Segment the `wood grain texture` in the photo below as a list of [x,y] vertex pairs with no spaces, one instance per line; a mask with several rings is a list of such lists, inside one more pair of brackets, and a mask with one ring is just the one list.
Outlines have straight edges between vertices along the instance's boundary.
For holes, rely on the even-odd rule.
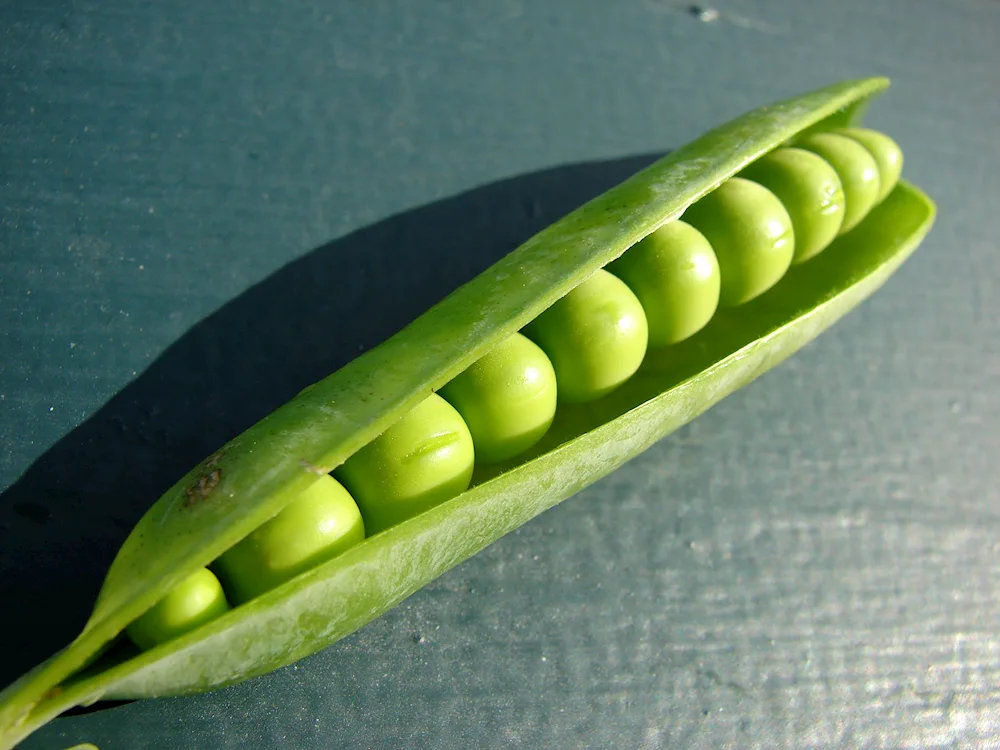
[[990,747],[1000,730],[1000,606],[996,592],[1000,498],[1000,261],[1000,153],[995,136],[1000,5],[988,2],[720,3],[718,21],[701,22],[681,4],[648,0],[590,3],[373,4],[362,14],[346,3],[53,2],[0,7],[0,488],[0,597],[3,682],[58,647],[81,625],[103,569],[135,519],[183,470],[326,369],[366,349],[536,229],[643,163],[621,157],[664,151],[751,107],[843,78],[887,74],[894,82],[868,120],[899,138],[907,158],[905,174],[938,200],[938,225],[916,255],[880,293],[805,351],[588,491],[509,536],[340,645],[273,675],[207,696],[138,703],[57,721],[23,745],[41,750],[92,740],[101,748],[412,747]]

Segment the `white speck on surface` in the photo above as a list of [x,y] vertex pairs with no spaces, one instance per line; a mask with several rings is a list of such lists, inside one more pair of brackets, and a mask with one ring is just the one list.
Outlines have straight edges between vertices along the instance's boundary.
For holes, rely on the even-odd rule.
[[720,19],[720,14],[716,9],[703,7],[696,5],[692,5],[690,9],[692,14],[696,16],[701,22],[710,23]]

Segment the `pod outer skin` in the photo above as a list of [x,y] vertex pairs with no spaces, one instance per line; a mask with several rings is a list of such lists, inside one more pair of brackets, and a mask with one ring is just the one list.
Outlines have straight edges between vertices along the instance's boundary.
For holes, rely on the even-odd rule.
[[725,315],[687,342],[672,363],[653,355],[624,387],[586,409],[568,409],[519,466],[498,465],[495,475],[480,477],[466,493],[377,536],[189,634],[123,661],[90,663],[126,627],[196,569],[205,566],[291,501],[316,473],[331,471],[411,408],[590,275],[764,153],[806,131],[850,126],[867,99],[887,88],[886,79],[847,81],[747,113],[671,154],[552,225],[388,340],[293,400],[191,469],[141,520],[112,565],[89,622],[74,642],[0,693],[0,748],[9,747],[67,708],[103,699],[191,694],[231,684],[293,662],[349,634],[486,545],[604,475],[794,352],[877,288],[913,250],[933,223],[935,209],[929,198],[903,180],[852,234],[849,253],[830,266],[833,246],[812,262],[790,271],[789,296],[777,307],[747,305],[738,321]]

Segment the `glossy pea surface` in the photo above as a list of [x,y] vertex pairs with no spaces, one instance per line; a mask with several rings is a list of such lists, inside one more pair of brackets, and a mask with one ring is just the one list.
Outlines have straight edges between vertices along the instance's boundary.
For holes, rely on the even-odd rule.
[[899,181],[903,167],[903,156],[901,148],[891,137],[878,131],[864,128],[851,128],[842,130],[836,132],[854,140],[864,146],[874,158],[878,168],[880,187],[877,200],[881,202],[892,190]]
[[648,325],[641,303],[625,283],[604,269],[600,269],[543,312],[523,330],[525,335],[539,345],[551,360],[556,374],[559,401],[567,403],[581,403],[599,398],[622,384],[636,372],[645,356],[648,340]]
[[334,557],[365,538],[365,529],[359,509],[348,491],[330,475],[323,475],[274,517],[259,527],[221,556],[214,565],[234,602],[245,602]]
[[180,583],[155,605],[127,627],[126,631],[131,640],[142,649],[148,649],[182,635],[220,616],[229,610],[229,605],[222,587],[215,575],[206,568],[202,568]]
[[474,460],[474,444],[468,427],[457,410],[438,394],[431,394],[379,436],[348,459],[333,475],[345,485],[358,504],[369,536],[390,527],[461,493],[468,487],[472,475]]
[[718,308],[721,281],[719,265],[713,249],[704,235],[684,221],[676,220],[663,225],[632,247],[608,266],[608,270],[626,283],[640,301],[646,316],[649,330],[649,347],[663,347],[686,339],[705,326]]
[[837,236],[844,220],[846,202],[843,185],[837,173],[829,163],[815,153],[797,148],[779,148],[761,158],[743,170],[740,175],[765,187],[777,196],[789,213],[794,231],[794,249],[793,264],[810,259],[827,247]]
[[733,177],[689,207],[683,217],[707,238],[718,259],[721,275],[720,305],[729,307],[747,302],[771,288],[787,271],[793,258],[795,241],[791,218],[781,202],[772,192],[757,183],[738,177]]
[[477,462],[494,463],[508,459],[530,448],[546,433],[554,418],[557,402],[556,372],[546,354],[532,341],[518,333],[509,337],[493,350],[475,362],[441,389],[440,395],[457,409],[466,423],[472,436]]
[[835,169],[843,184],[846,204],[844,219],[839,233],[843,234],[857,226],[877,203],[880,189],[879,174],[875,159],[864,146],[852,139],[836,133],[820,133],[808,137],[795,145],[800,148],[813,152],[824,159]]

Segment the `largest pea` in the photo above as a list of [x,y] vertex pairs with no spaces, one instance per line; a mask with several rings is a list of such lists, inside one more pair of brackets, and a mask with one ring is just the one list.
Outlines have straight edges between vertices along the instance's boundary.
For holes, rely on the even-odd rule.
[[768,189],[747,179],[733,177],[689,207],[682,217],[707,237],[718,259],[721,274],[720,305],[730,307],[750,301],[772,287],[787,271],[793,258],[795,241],[791,218],[780,200]]
[[469,485],[473,471],[474,445],[470,431],[458,411],[439,395],[434,392],[371,442],[359,450],[334,472],[334,476],[348,489],[360,508],[366,531],[371,535],[397,524],[463,492]]

